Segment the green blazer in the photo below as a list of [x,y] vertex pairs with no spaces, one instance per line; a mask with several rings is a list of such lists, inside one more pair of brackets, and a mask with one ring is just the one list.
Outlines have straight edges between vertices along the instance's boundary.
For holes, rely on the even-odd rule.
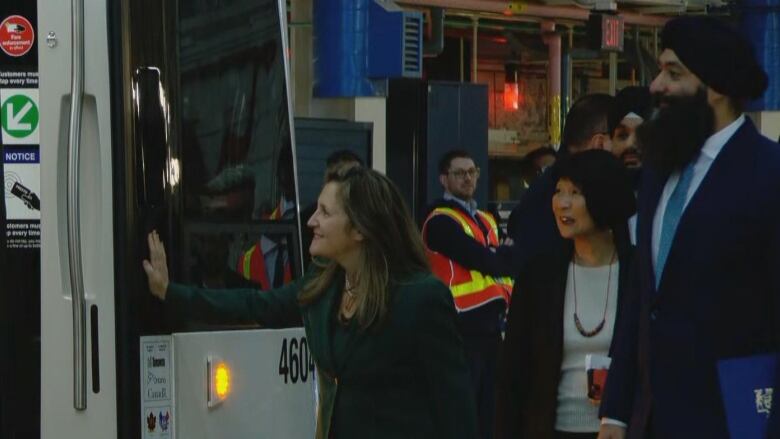
[[178,311],[196,318],[220,317],[235,320],[252,320],[271,328],[291,326],[302,317],[310,349],[318,370],[319,401],[316,437],[321,439],[340,438],[477,438],[476,407],[460,338],[456,326],[456,313],[450,290],[427,272],[391,287],[393,297],[389,315],[382,325],[362,332],[352,323],[346,327],[337,322],[336,315],[344,279],[339,279],[315,303],[301,307],[296,299],[306,277],[279,289],[262,292],[255,290],[206,290],[170,283],[166,301]]

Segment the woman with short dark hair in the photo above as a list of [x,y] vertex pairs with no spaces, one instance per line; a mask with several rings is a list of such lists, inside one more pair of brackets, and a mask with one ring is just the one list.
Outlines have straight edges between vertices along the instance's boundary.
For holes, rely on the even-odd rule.
[[604,383],[598,378],[589,385],[585,362],[588,355],[595,362],[606,359],[611,349],[613,330],[619,324],[626,293],[631,251],[627,238],[627,220],[635,210],[634,196],[624,168],[611,153],[601,150],[590,150],[563,158],[557,167],[556,190],[551,202],[559,232],[569,243],[565,252],[531,261],[518,275],[508,318],[508,326],[501,360],[497,427],[500,438],[524,439],[595,439],[599,430],[598,403]]
[[456,329],[456,315],[453,299],[447,287],[430,274],[420,235],[398,190],[389,179],[375,171],[362,167],[341,167],[329,174],[318,200],[317,209],[308,222],[314,236],[309,252],[318,260],[302,279],[279,289],[262,292],[254,290],[208,290],[169,283],[164,248],[155,231],[149,236],[150,260],[144,262],[152,293],[178,311],[194,317],[227,316],[237,320],[253,320],[267,327],[293,326],[302,316],[310,349],[318,369],[319,400],[316,438],[472,438],[476,437],[476,410],[460,338]]

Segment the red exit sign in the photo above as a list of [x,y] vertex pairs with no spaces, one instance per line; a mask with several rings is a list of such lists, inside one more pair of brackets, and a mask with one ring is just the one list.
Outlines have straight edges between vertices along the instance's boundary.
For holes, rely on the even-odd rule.
[[624,22],[622,17],[618,15],[598,13],[591,13],[588,22],[588,33],[592,48],[607,51],[615,51],[622,52],[624,43]]

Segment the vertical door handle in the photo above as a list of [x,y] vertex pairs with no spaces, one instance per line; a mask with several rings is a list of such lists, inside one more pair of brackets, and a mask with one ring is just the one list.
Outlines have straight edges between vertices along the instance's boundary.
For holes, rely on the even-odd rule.
[[73,403],[76,410],[87,410],[86,394],[86,311],[80,235],[79,194],[79,163],[84,84],[84,0],[72,0],[72,27],[71,62],[72,74],[71,78],[67,176],[67,217],[69,265],[73,320],[73,374],[74,396]]

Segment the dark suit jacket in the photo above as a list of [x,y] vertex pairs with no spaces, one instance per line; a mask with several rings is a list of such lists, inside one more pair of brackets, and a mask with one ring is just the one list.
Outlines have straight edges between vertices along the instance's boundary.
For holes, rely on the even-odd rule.
[[552,209],[552,198],[554,194],[557,181],[557,165],[554,164],[537,177],[522,197],[519,203],[511,212],[507,225],[507,233],[514,242],[513,251],[513,259],[520,267],[537,256],[558,254],[566,250],[568,244],[559,233]]
[[[563,354],[563,319],[571,316],[563,316],[568,268],[572,255],[570,240],[566,250],[558,255],[537,259],[530,263],[518,277],[508,318],[508,325],[500,365],[500,382],[498,389],[497,437],[504,439],[552,439],[554,435],[557,400]],[[621,244],[619,252],[618,304],[615,327],[620,326],[626,314],[623,309],[630,279],[631,263],[631,249]],[[614,349],[614,339],[610,351]]]
[[254,320],[269,327],[285,327],[302,315],[310,350],[317,366],[320,396],[316,438],[477,438],[476,409],[460,338],[456,329],[456,313],[449,289],[430,274],[421,274],[393,287],[393,301],[388,319],[379,327],[360,333],[354,326],[346,330],[336,328],[336,316],[343,279],[339,280],[315,302],[305,307],[300,307],[297,301],[298,293],[306,277],[279,289],[263,292],[255,290],[205,290],[170,283],[166,303],[191,317],[207,319],[214,313],[238,321]]
[[[648,171],[644,177],[638,208],[638,234],[637,265],[639,294],[627,326],[618,329],[616,350],[600,414],[630,422],[629,437],[643,437],[650,427],[655,437],[726,439],[728,435],[716,369],[718,360],[778,350],[780,307],[780,146],[759,134],[748,119],[721,151],[683,213],[657,292],[651,250],[653,217],[667,178]],[[779,437],[776,429],[771,437]]]

